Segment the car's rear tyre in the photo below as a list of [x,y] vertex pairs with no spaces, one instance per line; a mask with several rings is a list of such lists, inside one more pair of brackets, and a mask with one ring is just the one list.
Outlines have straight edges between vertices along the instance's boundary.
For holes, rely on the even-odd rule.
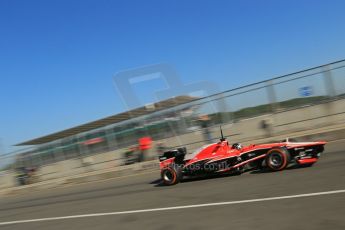
[[266,165],[270,170],[275,171],[279,171],[284,169],[287,167],[290,160],[290,155],[288,151],[286,149],[282,148],[276,148],[269,150],[267,153],[265,161]]
[[182,174],[182,168],[177,165],[173,164],[175,165],[171,165],[161,170],[161,178],[164,185],[174,185],[178,183],[182,180],[183,175]]

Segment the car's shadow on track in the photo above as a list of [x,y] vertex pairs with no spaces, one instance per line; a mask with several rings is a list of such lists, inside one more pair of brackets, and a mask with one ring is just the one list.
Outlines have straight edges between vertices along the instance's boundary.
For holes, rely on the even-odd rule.
[[[267,168],[264,168],[260,169],[249,170],[250,172],[250,174],[254,174],[271,173],[275,173],[275,172],[270,170]],[[306,166],[294,164],[289,166],[283,170],[291,170],[302,169],[310,166]]]
[[162,181],[160,177],[159,179],[157,179],[153,181],[150,182],[150,184],[152,184],[156,186],[160,184],[161,182],[162,184]]
[[263,169],[254,169],[249,171],[250,174],[257,174],[270,173],[274,173],[274,172],[266,168],[261,168]]
[[[185,178],[180,182],[183,183],[187,183],[191,182],[200,181],[211,179],[227,177],[233,177],[241,175],[239,174],[212,174],[208,175],[198,176],[195,177]],[[248,169],[243,171],[242,174],[244,173],[255,174],[274,173],[276,172],[270,170],[267,168],[261,168],[259,169]],[[163,184],[161,179],[159,178],[149,183],[154,185],[154,187],[158,187],[167,186]],[[306,168],[306,166],[294,165],[292,165],[283,170],[290,170],[301,169]]]
[[[181,183],[186,183],[200,181],[211,179],[227,177],[239,176],[238,175],[232,174],[215,174],[213,175],[206,175],[194,177],[184,178],[182,179]],[[159,178],[149,183],[154,185],[154,187],[167,187],[167,186],[163,184],[162,180]]]

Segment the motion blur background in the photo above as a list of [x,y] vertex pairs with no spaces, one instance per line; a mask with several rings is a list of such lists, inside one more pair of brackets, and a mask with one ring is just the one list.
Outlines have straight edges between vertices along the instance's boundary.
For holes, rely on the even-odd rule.
[[[343,1],[263,1],[176,1],[163,3],[155,0],[143,1],[13,1],[5,0],[0,3],[0,25],[3,33],[0,38],[1,114],[1,188],[16,186],[15,176],[18,168],[36,168],[37,182],[95,171],[113,169],[126,164],[125,152],[138,145],[139,138],[150,137],[153,141],[146,160],[156,159],[160,147],[171,148],[186,146],[189,152],[204,144],[218,139],[220,124],[231,142],[243,142],[277,137],[299,131],[338,125],[344,121],[345,65],[343,60],[345,34],[341,22],[345,21]],[[183,94],[156,99],[155,92],[169,87],[162,76],[133,85],[142,106],[130,107],[119,91],[112,78],[116,72],[162,62],[167,63],[174,67],[184,85],[192,85],[202,81],[218,85],[217,93],[197,93],[192,90]]]
[[[339,0],[119,0],[0,0],[0,229],[84,229],[207,229],[322,229],[345,230],[345,197],[345,122],[345,0]],[[263,169],[245,169],[241,175],[217,175],[184,179],[177,186],[162,186],[158,156],[166,150],[186,146],[187,154],[197,152],[200,147],[220,140],[220,127],[230,143],[252,144],[271,143],[291,138],[290,141],[326,141],[325,149],[318,162],[311,167],[298,167],[292,161],[284,171],[274,172]]]

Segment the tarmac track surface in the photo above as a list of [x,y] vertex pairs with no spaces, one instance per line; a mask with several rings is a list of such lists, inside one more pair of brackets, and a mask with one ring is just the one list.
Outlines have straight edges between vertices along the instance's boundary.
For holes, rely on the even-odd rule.
[[[302,194],[306,194],[340,190],[345,191],[345,141],[338,141],[326,145],[326,151],[317,164],[310,168],[294,168],[274,173],[248,172],[239,176],[232,176],[193,180],[167,187],[158,185],[159,172],[154,172],[128,177],[114,179],[106,181],[40,191],[33,193],[14,196],[0,197],[0,229],[23,229],[27,230],[36,229],[129,229],[273,229],[345,229],[345,192],[313,196],[297,197]],[[3,222],[55,217],[64,217],[77,215],[129,211],[133,210],[147,210],[142,212],[83,217],[76,218],[1,225]],[[232,203],[202,207],[193,207],[181,208],[189,205],[212,204],[219,202],[231,202],[240,200],[240,203]],[[155,208],[177,207],[177,209],[151,211]],[[284,200],[278,197],[297,195]],[[260,199],[255,202],[241,203],[253,199]],[[262,198],[274,198],[274,200],[262,200]]]

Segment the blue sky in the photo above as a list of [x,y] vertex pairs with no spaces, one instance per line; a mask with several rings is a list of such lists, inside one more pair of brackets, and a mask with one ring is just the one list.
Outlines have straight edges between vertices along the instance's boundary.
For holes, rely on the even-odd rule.
[[[291,0],[264,0],[260,1],[248,0],[179,0],[164,1],[146,0],[123,0],[119,1],[91,0],[0,0],[0,77],[1,81],[0,100],[1,105],[0,122],[0,138],[2,142],[1,152],[15,150],[10,145],[120,112],[126,109],[112,81],[114,74],[123,70],[159,63],[167,63],[175,67],[182,80],[186,84],[203,80],[214,81],[220,84],[220,89],[225,90],[344,58],[345,50],[345,1]],[[164,85],[159,80],[137,87],[139,96],[146,102],[152,101],[151,92],[158,90]]]

